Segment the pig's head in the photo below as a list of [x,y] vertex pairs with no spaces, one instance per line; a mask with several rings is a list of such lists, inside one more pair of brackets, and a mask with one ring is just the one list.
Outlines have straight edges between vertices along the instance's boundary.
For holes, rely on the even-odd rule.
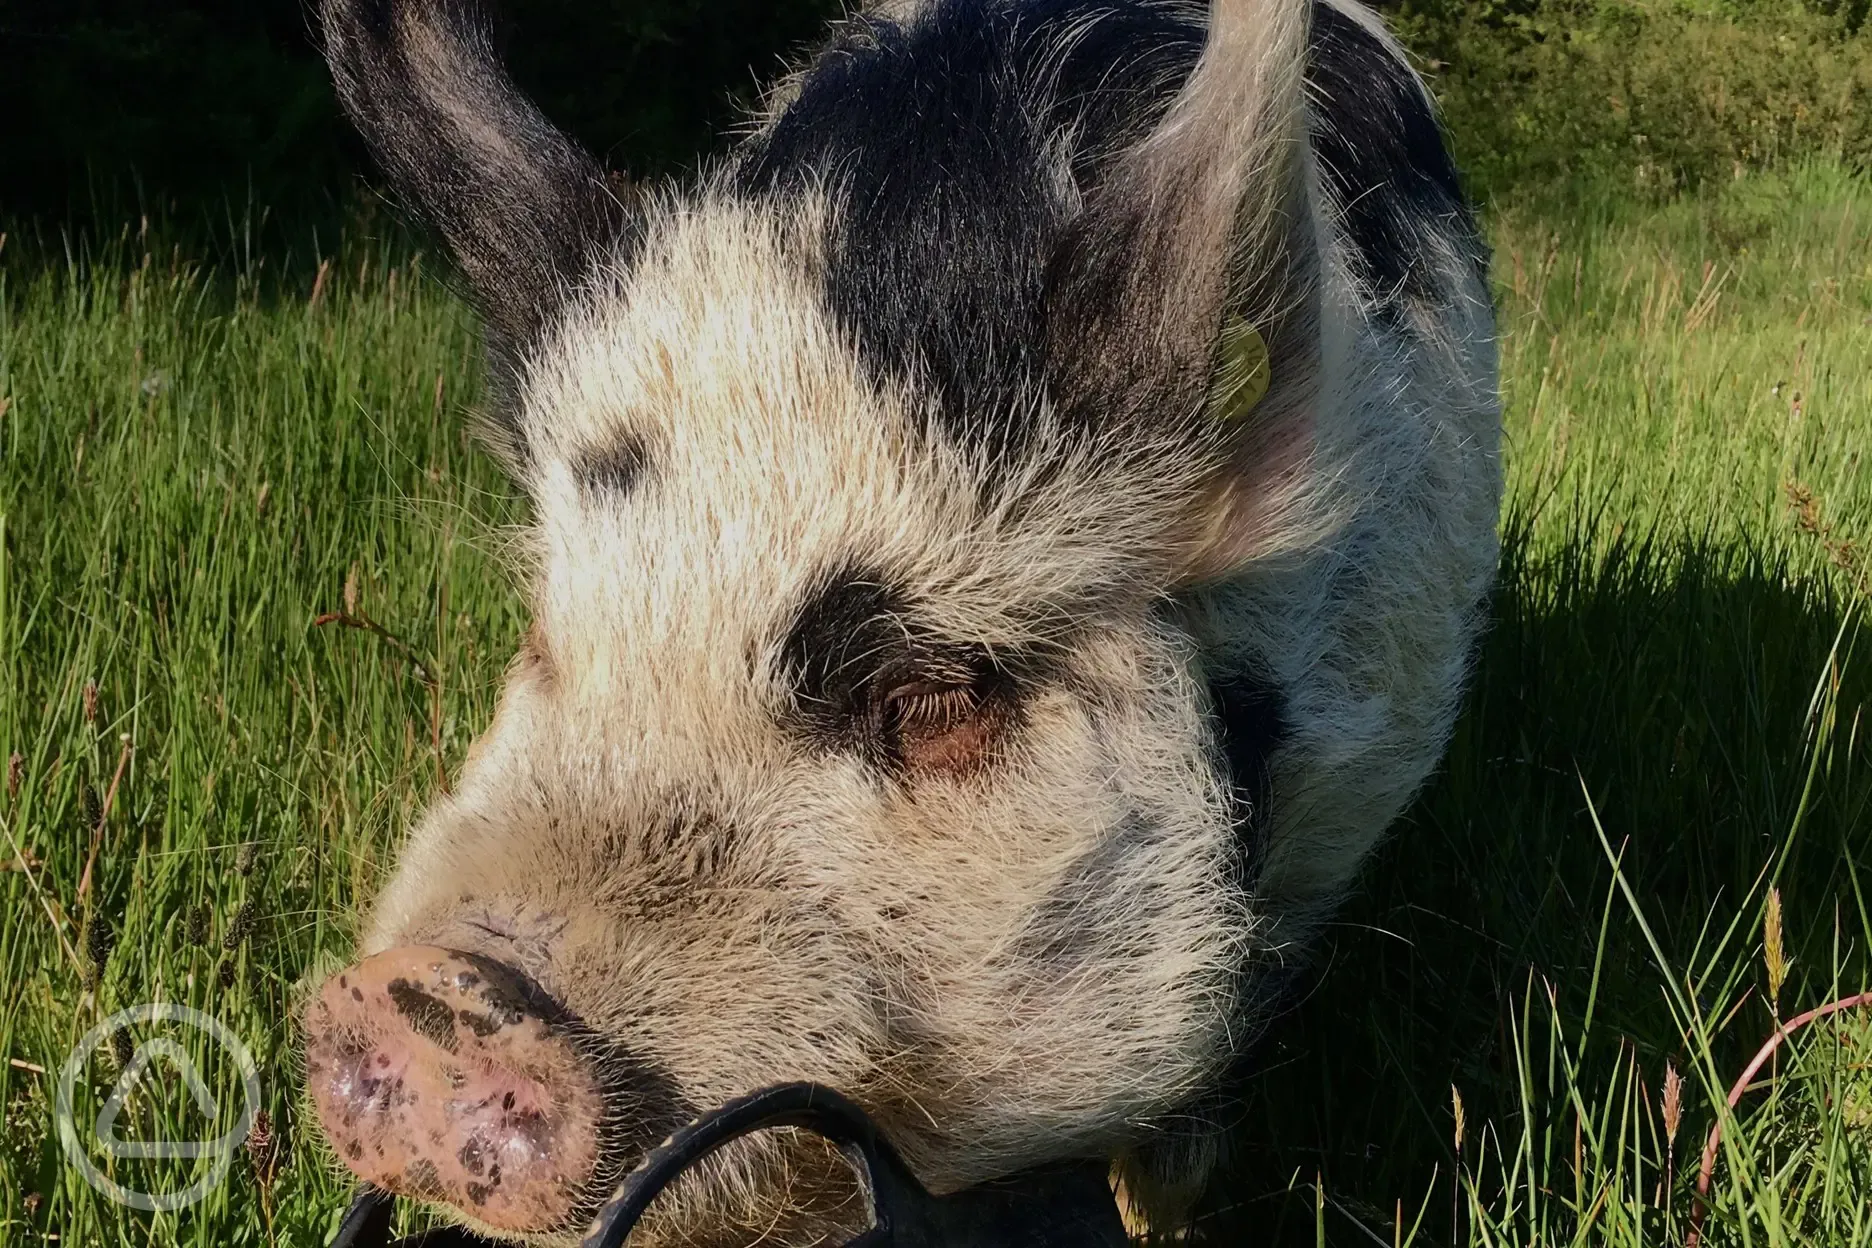
[[[1247,971],[1269,942],[1252,900],[1249,791],[1278,735],[1281,700],[1196,603],[1199,589],[1278,553],[1319,516],[1306,417],[1319,353],[1299,78],[1306,8],[1286,0],[1225,0],[1212,35],[1156,6],[1114,7],[1152,38],[1119,68],[1077,62],[1088,27],[1037,48],[996,30],[1008,6],[940,3],[903,25],[854,26],[730,161],[695,188],[626,196],[514,91],[490,52],[486,17],[472,0],[325,0],[324,33],[342,95],[402,196],[450,245],[490,325],[495,442],[532,501],[530,585],[535,623],[457,784],[416,826],[362,936],[359,962],[321,987],[308,1009],[310,1091],[333,1146],[365,1180],[453,1205],[486,1229],[551,1236],[574,1232],[644,1150],[697,1112],[776,1081],[816,1079],[862,1100],[933,1188],[950,1188],[1056,1158],[1119,1153],[1213,1082],[1245,1020]],[[779,1135],[729,1152],[678,1194],[662,1229],[767,1227],[806,1237],[841,1218],[837,1157]],[[959,85],[918,69],[960,36],[942,23],[975,22],[986,45]],[[1093,108],[1079,84],[1124,73],[1134,116]]]

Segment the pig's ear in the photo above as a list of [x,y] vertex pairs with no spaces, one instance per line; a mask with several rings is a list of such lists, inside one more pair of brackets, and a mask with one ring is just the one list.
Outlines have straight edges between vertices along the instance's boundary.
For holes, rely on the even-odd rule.
[[489,324],[497,351],[522,349],[551,316],[568,285],[589,265],[597,248],[620,234],[626,217],[596,161],[555,127],[514,86],[494,53],[491,15],[481,0],[321,0],[321,20],[326,54],[339,95],[401,201],[439,235],[455,256]]
[[1291,521],[1311,448],[1319,369],[1318,258],[1307,142],[1304,73],[1311,0],[1213,0],[1207,43],[1192,74],[1156,128],[1114,160],[1086,194],[1084,208],[1049,269],[1049,373],[1065,411],[1123,427],[1176,425],[1219,469],[1178,529],[1186,550],[1174,572],[1185,580],[1214,576],[1287,542],[1277,528]]

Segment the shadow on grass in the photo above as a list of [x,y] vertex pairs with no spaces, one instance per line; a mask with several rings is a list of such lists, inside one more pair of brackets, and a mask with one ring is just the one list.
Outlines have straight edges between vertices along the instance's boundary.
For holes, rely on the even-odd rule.
[[50,220],[0,213],[0,312],[46,293],[90,289],[120,291],[138,276],[184,290],[195,314],[223,316],[244,309],[271,312],[382,292],[388,272],[413,266],[458,295],[466,289],[450,263],[394,204],[371,193],[326,196],[285,212],[231,200],[186,211],[166,202],[145,207],[117,192],[71,220]]
[[[1858,713],[1872,691],[1865,664],[1849,664],[1848,605],[1822,585],[1788,576],[1782,559],[1698,542],[1614,538],[1592,557],[1586,517],[1568,542],[1538,550],[1522,526],[1511,526],[1491,628],[1447,764],[1364,875],[1298,1000],[1261,1043],[1242,1097],[1238,1154],[1210,1190],[1198,1225],[1207,1244],[1279,1244],[1392,1244],[1401,1204],[1405,1243],[1421,1206],[1426,1211],[1417,1244],[1467,1240],[1454,1226],[1454,1085],[1465,1100],[1471,1162],[1485,1121],[1499,1141],[1520,1135],[1515,1020],[1530,990],[1543,1002],[1550,983],[1563,1015],[1579,1020],[1596,985],[1596,1029],[1630,1041],[1597,1046],[1602,1062],[1633,1061],[1654,1097],[1668,1057],[1685,1070],[1685,1044],[1664,1000],[1661,975],[1626,903],[1606,905],[1613,873],[1587,807],[1587,793],[1668,958],[1684,969],[1711,919],[1743,915],[1742,956],[1749,955],[1762,871],[1787,847],[1780,881],[1796,973],[1780,1000],[1807,1003],[1827,990],[1837,911],[1849,933],[1861,927],[1851,875],[1872,823],[1872,773]],[[1758,998],[1738,1012],[1716,1049],[1718,1069],[1738,1070],[1773,1024]],[[1839,729],[1817,768],[1798,836],[1788,841],[1808,787],[1817,683],[1836,695]],[[1690,1139],[1708,1129],[1706,1103],[1685,1117]],[[1863,976],[1863,947],[1855,944],[1843,974]],[[1759,964],[1733,970],[1759,985]]]

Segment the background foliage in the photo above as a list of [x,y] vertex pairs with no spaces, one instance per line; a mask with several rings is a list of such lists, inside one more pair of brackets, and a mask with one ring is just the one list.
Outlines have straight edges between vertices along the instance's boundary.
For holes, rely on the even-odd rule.
[[[0,211],[70,217],[120,217],[125,181],[133,176],[151,201],[211,211],[224,199],[279,207],[308,199],[324,207],[364,165],[363,154],[339,113],[317,50],[310,4],[299,0],[0,0],[0,83],[6,84],[7,107],[0,109]],[[500,36],[516,77],[551,116],[598,151],[639,171],[661,171],[689,164],[780,63],[780,54],[807,39],[838,6],[835,0],[503,0]]]
[[1531,192],[1580,200],[1599,197],[1607,190],[1633,192],[1653,200],[1698,184],[1819,156],[1862,170],[1872,166],[1872,35],[1864,30],[1868,0],[1679,0],[1402,0],[1392,19],[1433,74],[1461,161],[1475,188],[1491,198]]
[[[1388,13],[1432,73],[1471,184],[1482,196],[1574,194],[1605,182],[1651,196],[1816,154],[1862,169],[1872,164],[1872,42],[1864,0],[1387,0]],[[118,222],[149,204],[222,221],[230,204],[334,213],[366,161],[332,100],[304,0],[6,0],[0,3],[0,83],[7,84],[7,106],[0,109],[0,215]],[[693,166],[787,57],[808,46],[840,0],[502,0],[502,39],[517,78],[551,116],[616,165],[649,174]]]

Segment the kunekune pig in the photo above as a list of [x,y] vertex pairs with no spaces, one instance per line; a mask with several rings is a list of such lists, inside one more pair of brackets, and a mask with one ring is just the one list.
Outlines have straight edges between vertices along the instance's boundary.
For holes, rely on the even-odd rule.
[[[412,833],[362,932],[359,962],[319,986],[306,1008],[308,1092],[337,1155],[372,1184],[452,1206],[483,1232],[565,1243],[648,1147],[700,1111],[779,1080],[820,1080],[862,1101],[930,1186],[943,1191],[1059,1158],[1108,1158],[1136,1216],[1173,1224],[1217,1155],[1216,1089],[1362,858],[1434,766],[1447,739],[1497,551],[1499,400],[1485,253],[1424,88],[1375,16],[1348,0],[900,0],[852,17],[771,96],[733,152],[688,185],[626,190],[516,92],[492,52],[491,17],[478,0],[322,0],[323,38],[342,98],[402,200],[449,245],[488,325],[491,441],[531,500],[528,578],[534,620],[488,730]],[[744,1142],[685,1180],[634,1243],[819,1243],[858,1216],[842,1161],[784,1131]]]

